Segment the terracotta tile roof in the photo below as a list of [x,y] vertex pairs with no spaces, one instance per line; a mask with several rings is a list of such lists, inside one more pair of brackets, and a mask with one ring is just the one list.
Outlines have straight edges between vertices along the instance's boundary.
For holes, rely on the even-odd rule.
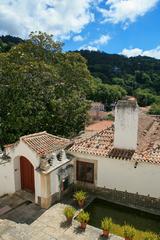
[[112,126],[98,133],[89,138],[84,140],[76,141],[74,145],[69,149],[69,151],[85,153],[93,155],[103,156],[107,156],[112,147],[113,139],[113,132],[114,134],[113,128],[113,124]]
[[70,140],[63,138],[55,136],[46,132],[39,132],[41,133],[37,133],[29,135],[24,136],[19,139],[25,142],[25,143],[37,153],[40,155],[42,155],[53,152],[54,151],[63,148],[69,144],[70,144]]
[[134,150],[130,150],[122,149],[113,148],[109,153],[108,156],[114,158],[129,159],[131,159],[133,155],[135,152]]
[[90,124],[90,125],[86,127],[85,131],[98,132],[103,130],[107,128],[108,127],[112,126],[113,122],[114,121],[104,120],[102,121],[100,121],[96,123]]
[[160,164],[160,117],[150,116],[149,116],[145,114],[141,114],[139,120],[138,142],[138,146],[136,151],[135,152],[123,149],[114,149],[113,146],[114,131],[114,127],[113,125],[85,140],[82,140],[75,142],[75,144],[68,150],[72,152],[77,152],[106,157],[109,156],[115,158],[127,159],[131,159],[135,161],[147,162]]

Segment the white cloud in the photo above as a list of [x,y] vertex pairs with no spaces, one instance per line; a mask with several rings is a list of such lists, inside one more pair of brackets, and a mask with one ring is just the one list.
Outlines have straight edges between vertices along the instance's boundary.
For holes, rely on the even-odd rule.
[[92,44],[97,45],[103,45],[108,43],[108,41],[112,38],[108,35],[102,35],[100,38],[92,42]]
[[159,0],[108,0],[106,3],[106,8],[98,8],[104,18],[104,22],[110,22],[114,24],[121,23],[122,23],[126,26],[125,27],[130,23],[128,22],[132,22],[136,21],[137,17],[145,15],[148,11],[155,7]]
[[155,58],[160,59],[160,46],[156,47],[155,49],[145,50],[145,51],[141,49],[137,48],[127,49],[126,48],[121,51],[123,52],[119,53],[128,57],[132,57],[139,56],[139,55],[142,56],[146,56]]
[[84,39],[81,35],[77,35],[73,37],[73,41],[78,42],[79,41],[83,41]]
[[27,37],[30,32],[36,30],[45,31],[48,33],[53,34],[57,37],[67,37],[71,34],[76,33],[80,33],[84,27],[90,22],[94,21],[94,16],[91,12],[91,5],[94,0],[78,0],[74,1],[68,0],[15,0],[0,0],[0,33],[6,34],[10,34],[19,36],[23,37]]
[[98,49],[99,49],[101,45],[107,44],[108,42],[111,38],[109,35],[101,35],[100,38],[97,39],[93,41],[89,42],[88,46],[87,44],[86,44],[80,47],[79,50],[83,49],[85,50],[94,51],[98,51]]
[[96,47],[88,45],[89,46],[86,45],[84,45],[80,47],[79,50],[85,50],[94,51],[98,51],[98,49]]

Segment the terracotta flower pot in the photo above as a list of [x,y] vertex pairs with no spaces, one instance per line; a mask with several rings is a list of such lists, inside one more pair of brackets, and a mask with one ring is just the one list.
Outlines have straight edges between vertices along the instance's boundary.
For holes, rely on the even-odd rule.
[[82,229],[86,229],[86,227],[87,223],[81,223],[80,228]]
[[107,238],[109,237],[109,231],[107,230],[103,230],[103,236]]
[[67,219],[68,224],[71,224],[72,220],[72,217],[68,218]]
[[79,203],[78,204],[81,209],[84,205],[84,202],[86,201],[82,200],[77,202]]

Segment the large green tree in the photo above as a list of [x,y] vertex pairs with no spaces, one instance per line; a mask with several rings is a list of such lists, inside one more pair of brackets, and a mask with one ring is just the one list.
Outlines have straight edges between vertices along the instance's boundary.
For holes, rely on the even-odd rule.
[[83,129],[86,120],[87,112],[89,105],[86,96],[90,90],[91,80],[91,76],[86,66],[86,62],[82,56],[77,53],[62,53],[62,43],[53,41],[53,36],[50,36],[44,33],[38,32],[40,33],[32,33],[29,40],[16,46],[6,53],[0,53],[0,125],[1,129],[0,138],[0,144],[14,142],[22,135],[45,130],[51,133],[69,137],[73,136]]

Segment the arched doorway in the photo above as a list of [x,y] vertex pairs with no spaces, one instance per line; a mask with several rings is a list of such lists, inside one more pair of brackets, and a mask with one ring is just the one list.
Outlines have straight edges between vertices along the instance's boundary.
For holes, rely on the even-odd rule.
[[34,175],[34,168],[30,161],[26,158],[22,156],[20,158],[20,163],[21,179],[21,189],[34,193],[35,192]]

